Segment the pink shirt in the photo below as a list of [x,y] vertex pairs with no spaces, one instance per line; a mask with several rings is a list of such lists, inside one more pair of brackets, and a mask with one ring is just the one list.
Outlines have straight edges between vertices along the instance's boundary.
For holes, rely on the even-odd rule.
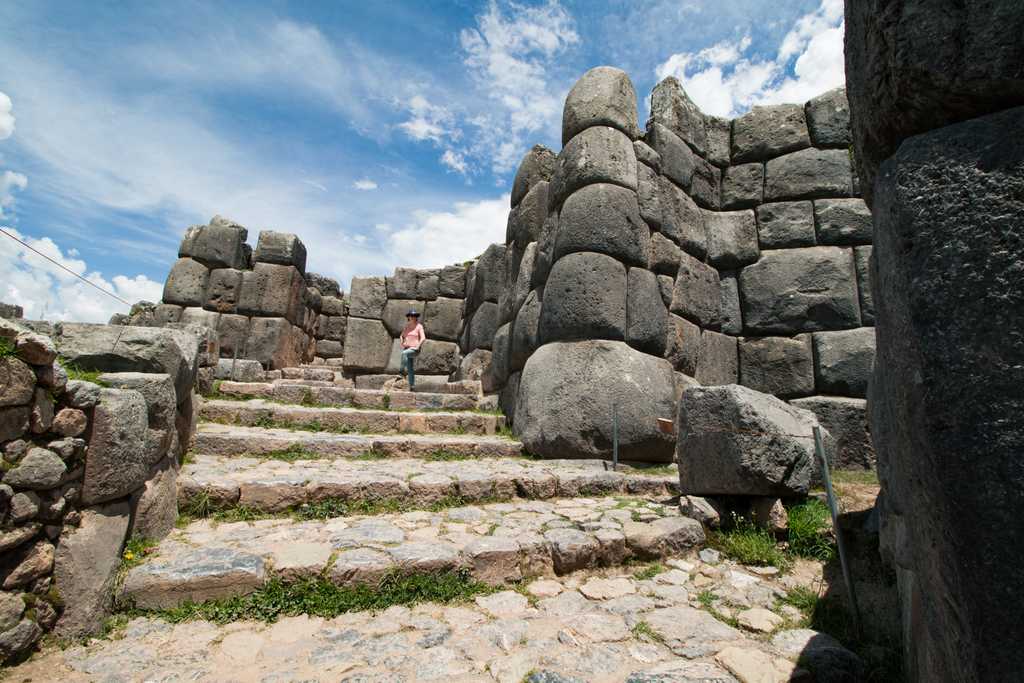
[[403,331],[401,337],[402,343],[402,347],[406,349],[410,348],[414,348],[418,349],[425,339],[425,333],[422,324],[418,323],[410,330],[407,326]]

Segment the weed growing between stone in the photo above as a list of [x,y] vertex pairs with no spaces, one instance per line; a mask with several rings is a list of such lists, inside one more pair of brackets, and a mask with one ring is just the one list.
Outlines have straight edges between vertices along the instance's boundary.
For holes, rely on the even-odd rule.
[[749,520],[734,516],[731,527],[708,534],[709,545],[742,564],[757,566],[774,566],[784,571],[791,566],[791,560],[778,546],[775,539],[768,531],[757,526]]
[[306,460],[323,459],[320,455],[311,451],[307,450],[300,444],[295,443],[290,445],[284,449],[270,451],[251,455],[250,457],[254,457],[259,459],[276,460],[287,462],[294,462],[298,460]]
[[645,621],[638,621],[631,630],[633,637],[639,640],[645,640],[658,643],[663,643],[664,639],[662,635],[656,631]]
[[668,569],[663,564],[656,562],[636,571],[633,575],[636,580],[648,580],[653,578],[659,574],[664,572]]
[[632,474],[655,477],[668,476],[678,476],[678,468],[674,465],[661,465],[663,466],[642,467],[632,467],[622,471]]
[[60,365],[64,368],[69,380],[75,380],[89,382],[96,384],[103,387],[108,387],[107,383],[100,380],[99,378],[103,373],[99,371],[91,370],[83,370],[73,363],[62,359],[58,359]]
[[145,557],[153,551],[156,547],[157,543],[149,539],[133,536],[128,540],[122,553],[121,566],[121,570],[125,571],[142,563]]
[[0,358],[10,357],[14,357],[16,353],[14,344],[11,340],[4,337],[0,337]]
[[711,590],[704,590],[698,594],[697,599],[703,608],[714,617],[720,621],[734,628],[739,628],[738,620],[734,617],[727,616],[716,609],[714,603],[718,600],[718,596],[714,594]]
[[836,546],[831,533],[831,516],[828,506],[820,500],[810,499],[788,509],[788,539],[790,551],[795,555],[827,562],[836,556]]
[[475,459],[478,457],[472,454],[460,453],[441,448],[430,452],[423,456],[423,459],[429,461],[457,461]]
[[370,448],[370,449],[350,458],[351,460],[360,461],[374,461],[386,459],[390,457],[386,452],[375,448]]
[[516,438],[511,427],[507,424],[498,427],[496,431],[496,436],[502,437],[511,440],[516,440]]
[[184,604],[177,607],[161,610],[125,610],[130,615],[159,617],[173,623],[191,620],[207,620],[221,625],[244,620],[273,622],[282,617],[305,615],[331,618],[348,612],[385,609],[395,605],[410,606],[426,602],[446,604],[465,601],[494,592],[498,589],[472,579],[467,571],[404,575],[392,572],[375,585],[338,586],[321,577],[292,582],[274,579],[253,593],[226,599]]

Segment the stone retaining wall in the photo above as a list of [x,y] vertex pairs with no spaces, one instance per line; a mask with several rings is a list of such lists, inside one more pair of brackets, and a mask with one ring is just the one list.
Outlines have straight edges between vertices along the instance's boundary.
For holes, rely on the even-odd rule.
[[[176,482],[181,460],[195,427],[193,393],[206,348],[203,332],[95,325],[31,323],[33,328],[53,331],[53,338],[10,320],[0,320],[0,661],[25,653],[48,630],[69,638],[98,632],[103,626],[126,539],[135,536],[158,540],[171,531],[177,518]],[[101,371],[96,382],[68,379],[67,368]]]

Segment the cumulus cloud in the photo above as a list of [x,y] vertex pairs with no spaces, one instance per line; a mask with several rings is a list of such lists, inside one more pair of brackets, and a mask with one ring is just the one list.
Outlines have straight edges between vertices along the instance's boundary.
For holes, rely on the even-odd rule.
[[467,164],[463,155],[450,149],[444,152],[440,159],[443,165],[456,172],[463,174],[467,173]]
[[378,189],[378,184],[373,180],[368,178],[364,178],[358,180],[353,183],[353,187],[358,190],[363,191],[370,191]]
[[13,108],[11,99],[4,92],[0,91],[0,140],[4,140],[12,135],[15,127],[15,118],[12,112]]
[[454,116],[448,109],[443,106],[432,104],[424,95],[415,95],[408,101],[407,106],[410,118],[397,126],[411,138],[418,141],[428,140],[438,143],[443,143],[447,138],[459,138],[459,132],[454,123]]
[[416,211],[413,222],[401,229],[384,233],[394,257],[400,264],[412,267],[437,267],[474,258],[480,255],[491,243],[504,242],[510,195],[505,194],[495,199],[488,199],[475,202],[457,202],[452,211]]
[[[129,307],[88,285],[5,235],[0,235],[0,301],[20,305],[24,308],[26,317],[87,322],[107,322],[113,313],[127,313]],[[13,228],[4,226],[4,230],[14,235],[42,253],[102,288],[129,302],[144,300],[158,302],[162,295],[162,285],[142,275],[133,276],[116,275],[108,280],[100,271],[89,271],[85,261],[76,257],[74,250],[62,251],[55,241],[47,236],[38,239],[25,236]]]
[[0,176],[0,218],[9,217],[7,211],[13,206],[14,202],[13,190],[24,190],[27,186],[28,180],[25,175],[8,170],[5,170]]
[[726,40],[699,51],[673,54],[655,69],[659,79],[669,76],[677,77],[693,100],[707,113],[722,116],[735,116],[755,105],[789,102],[801,102],[846,82],[843,49],[843,0],[823,0],[817,9],[799,18],[780,43],[774,58],[766,59],[748,55],[752,42],[749,36],[734,40]]

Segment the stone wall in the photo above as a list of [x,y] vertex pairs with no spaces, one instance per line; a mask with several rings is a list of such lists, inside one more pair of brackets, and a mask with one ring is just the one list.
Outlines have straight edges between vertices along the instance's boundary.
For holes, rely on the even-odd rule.
[[23,309],[21,306],[0,302],[0,318],[15,319],[23,318]]
[[427,337],[416,363],[417,373],[433,375],[450,375],[458,371],[462,359],[458,342],[463,332],[464,310],[467,288],[467,265],[454,265],[443,268],[419,270],[398,267],[391,277],[355,277],[352,281],[345,342],[344,368],[346,373],[355,374],[385,373],[398,374],[400,366],[401,345],[399,339],[408,310],[414,309],[419,312]]
[[907,677],[911,681],[1024,681],[1024,624],[1020,617],[1020,588],[1024,583],[1024,458],[1024,144],[1020,132],[1024,123],[1024,13],[1018,0],[964,3],[951,0],[866,0],[846,3],[846,67],[857,160],[872,191],[875,250],[871,274],[878,328],[878,352],[870,394],[871,420],[882,490],[878,504],[883,552],[895,566],[901,602]]
[[260,232],[255,250],[246,243],[248,231],[238,224],[216,215],[208,225],[189,227],[181,243],[179,255],[168,276],[160,305],[139,303],[126,318],[115,317],[115,322],[149,326],[164,326],[174,323],[205,325],[216,333],[222,357],[258,360],[267,369],[293,367],[315,359],[339,359],[343,356],[346,327],[347,304],[335,280],[305,271],[306,247],[294,234],[266,231]]
[[[44,633],[52,630],[64,638],[99,632],[107,615],[124,543],[133,536],[159,540],[173,528],[177,516],[176,477],[195,424],[193,393],[201,364],[208,363],[203,332],[95,325],[31,323],[33,329],[51,331],[53,338],[12,321],[0,320],[0,660],[11,659],[28,650]],[[99,371],[95,382],[69,379],[67,369]]]
[[515,178],[505,249],[496,244],[476,263],[476,280],[483,271],[504,285],[496,292],[478,285],[469,338],[480,317],[495,322],[490,373],[502,390],[502,405],[530,452],[551,457],[607,457],[611,451],[613,415],[617,413],[621,458],[655,461],[672,459],[673,440],[656,429],[655,417],[673,418],[678,395],[686,386],[740,383],[814,411],[838,441],[837,465],[871,467],[874,459],[866,433],[866,390],[874,349],[874,314],[867,274],[871,250],[871,219],[851,167],[848,108],[843,90],[831,91],[803,105],[760,107],[733,121],[703,115],[672,77],[658,84],[652,95],[652,114],[645,131],[638,126],[635,90],[623,71],[600,66],[584,75],[568,94],[563,115],[563,150],[557,155],[539,146],[527,153]]

